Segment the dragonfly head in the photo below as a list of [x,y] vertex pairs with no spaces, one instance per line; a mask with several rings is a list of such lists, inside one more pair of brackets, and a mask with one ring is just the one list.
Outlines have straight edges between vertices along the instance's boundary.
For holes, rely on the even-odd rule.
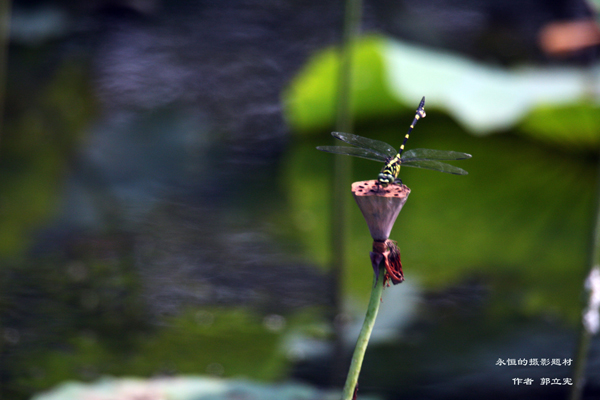
[[396,178],[392,175],[388,173],[382,171],[378,176],[378,180],[381,185],[385,187],[386,186],[394,182]]

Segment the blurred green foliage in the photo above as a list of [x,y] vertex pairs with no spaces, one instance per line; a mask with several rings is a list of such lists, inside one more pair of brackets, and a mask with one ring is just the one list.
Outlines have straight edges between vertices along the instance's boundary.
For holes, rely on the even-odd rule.
[[[90,378],[102,371],[102,361],[111,354],[125,354],[132,349],[139,336],[148,330],[147,314],[140,296],[140,284],[130,258],[125,255],[126,247],[122,247],[117,239],[100,246],[109,251],[94,252],[93,247],[87,245],[70,249],[73,258],[69,261],[50,258],[20,263],[13,266],[5,264],[2,270],[3,279],[0,283],[0,291],[3,295],[0,304],[0,317],[5,328],[15,330],[17,340],[4,343],[3,361],[0,371],[6,381],[4,389],[15,398],[25,398],[37,389],[44,389],[65,379]],[[101,343],[103,357],[92,363],[89,352],[96,343]],[[65,359],[73,362],[68,366]]]
[[[489,125],[516,128],[514,132],[530,136],[537,140],[577,150],[600,147],[600,116],[598,104],[588,101],[590,88],[595,84],[594,71],[573,68],[560,70],[529,67],[512,70],[474,62],[458,55],[424,49],[397,43],[390,39],[376,35],[366,35],[357,42],[353,60],[351,102],[353,111],[357,120],[392,117],[416,106],[416,102],[423,94],[429,99],[427,111],[443,109],[459,122],[471,127],[482,126],[477,134],[493,133],[481,119],[485,116],[494,116],[495,122]],[[328,48],[314,55],[293,81],[284,95],[289,123],[295,131],[304,133],[317,131],[334,125],[336,91],[339,55],[335,48]],[[440,93],[430,93],[417,85],[424,82]],[[562,92],[571,96],[578,96],[578,100],[555,98]],[[404,64],[396,62],[402,56],[416,59]],[[403,104],[404,98],[414,98],[415,106]],[[393,79],[400,74],[408,75],[399,83]],[[427,65],[428,76],[421,70]],[[397,71],[404,66],[412,70]],[[506,121],[495,120],[505,117]]]
[[[338,81],[337,76],[340,64],[338,48],[328,48],[313,55],[297,76],[293,80],[283,95],[284,101],[287,106],[287,120],[293,130],[300,132],[312,131],[329,127],[334,125],[336,109],[335,103]],[[406,108],[390,94],[384,74],[385,65],[381,53],[381,38],[377,36],[367,36],[357,41],[352,61],[351,110],[357,120],[375,117],[390,116]]]
[[284,376],[287,371],[287,359],[280,347],[281,332],[274,332],[265,327],[259,315],[250,310],[236,309],[201,308],[191,309],[179,316],[164,319],[162,328],[142,335],[128,349],[119,349],[109,346],[107,342],[85,332],[70,338],[62,349],[40,352],[35,368],[37,373],[25,383],[41,389],[47,388],[66,380],[77,379],[85,380],[94,379],[102,375],[126,376],[131,374],[136,376],[204,374],[245,377],[260,380],[272,380]]
[[589,102],[581,102],[576,104],[562,106],[540,105],[530,112],[519,126],[520,130],[535,139],[541,141],[551,141],[554,145],[582,151],[600,148],[600,111],[598,106]]
[[[60,189],[77,140],[95,113],[95,106],[84,65],[71,60],[56,70],[55,74],[47,79],[39,78],[39,87],[29,87],[31,77],[9,76],[8,99],[11,108],[5,120],[0,151],[0,215],[0,256],[13,258],[22,255],[31,243],[31,233],[48,221],[58,209]],[[12,73],[18,75],[24,73],[22,70]]]
[[[28,398],[33,392],[45,390],[66,380],[94,380],[103,375],[126,376],[151,376],[165,374],[208,374],[243,377],[266,381],[275,380],[286,375],[289,361],[281,339],[290,331],[306,331],[321,313],[317,310],[304,310],[288,316],[276,316],[275,324],[256,311],[247,308],[215,307],[194,307],[178,315],[160,318],[152,323],[140,290],[139,276],[130,260],[119,251],[108,251],[114,256],[102,257],[85,246],[74,253],[81,255],[77,260],[64,264],[52,261],[2,269],[0,287],[3,294],[0,310],[5,328],[18,327],[16,341],[3,344],[4,366],[0,371],[6,380],[3,393],[14,398]],[[34,280],[25,281],[25,276],[35,276]]]

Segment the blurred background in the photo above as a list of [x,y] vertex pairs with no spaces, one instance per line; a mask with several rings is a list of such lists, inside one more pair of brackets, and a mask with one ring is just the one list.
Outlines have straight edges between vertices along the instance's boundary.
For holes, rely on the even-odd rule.
[[[3,109],[0,142],[0,399],[30,399],[69,381],[95,383],[111,377],[149,378],[187,376],[245,379],[265,386],[295,381],[323,391],[342,385],[373,280],[369,255],[372,239],[349,190],[344,274],[332,274],[331,225],[333,156],[314,149],[333,142],[344,2],[307,0],[219,1],[101,0],[87,1],[4,0],[0,96]],[[399,146],[421,97],[425,95],[427,116],[415,129],[406,147],[464,151],[474,158],[456,163],[470,175],[455,176],[404,167],[400,178],[413,190],[390,235],[401,248],[406,282],[385,290],[381,309],[359,381],[360,394],[382,399],[565,398],[569,385],[541,385],[541,378],[573,378],[568,360],[575,358],[596,209],[600,135],[598,47],[600,36],[594,4],[583,1],[412,1],[365,0],[361,36],[354,49],[351,100],[357,134]],[[600,396],[600,346],[593,341],[587,370],[586,399]],[[359,159],[353,161],[352,180],[374,179],[382,165]],[[496,365],[507,360],[559,360],[559,366]],[[533,378],[532,385],[515,385],[515,378]]]

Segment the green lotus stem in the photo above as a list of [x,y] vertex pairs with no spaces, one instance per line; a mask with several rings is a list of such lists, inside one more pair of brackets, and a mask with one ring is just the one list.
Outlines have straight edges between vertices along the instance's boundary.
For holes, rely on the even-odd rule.
[[385,273],[385,268],[380,267],[379,278],[374,274],[372,290],[366,314],[355,348],[343,392],[342,400],[352,400],[355,390],[366,350],[378,312],[384,285],[383,284]]

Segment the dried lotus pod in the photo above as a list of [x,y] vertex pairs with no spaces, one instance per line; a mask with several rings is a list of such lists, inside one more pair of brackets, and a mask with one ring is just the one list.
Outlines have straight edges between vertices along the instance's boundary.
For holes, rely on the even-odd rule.
[[406,201],[410,193],[410,189],[404,185],[391,184],[384,187],[376,180],[361,181],[352,183],[352,193],[367,223],[369,230],[374,241],[382,242],[386,241],[389,237],[391,230],[398,215]]
[[366,221],[373,240],[373,250],[370,254],[372,264],[377,280],[379,273],[380,266],[384,266],[386,270],[385,281],[391,280],[394,285],[403,282],[404,278],[400,256],[400,251],[395,242],[389,239],[390,232],[397,217],[408,197],[410,190],[407,186],[394,184],[388,185],[384,187],[376,180],[356,182],[352,184],[352,193]]

